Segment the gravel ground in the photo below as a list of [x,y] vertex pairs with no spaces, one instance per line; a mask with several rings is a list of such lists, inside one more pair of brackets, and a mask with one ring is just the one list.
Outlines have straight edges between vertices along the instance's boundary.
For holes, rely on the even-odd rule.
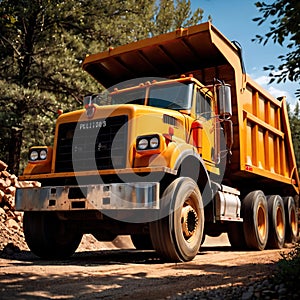
[[255,282],[250,284],[246,286],[238,286],[230,287],[226,288],[201,291],[194,290],[194,291],[179,295],[170,299],[175,300],[194,300],[198,299],[205,300],[210,300],[225,299],[223,300],[240,299],[245,300],[262,299],[269,300],[274,299],[278,299],[282,300],[287,299],[300,299],[300,290],[296,293],[289,292],[284,283],[274,284],[272,278],[266,279]]

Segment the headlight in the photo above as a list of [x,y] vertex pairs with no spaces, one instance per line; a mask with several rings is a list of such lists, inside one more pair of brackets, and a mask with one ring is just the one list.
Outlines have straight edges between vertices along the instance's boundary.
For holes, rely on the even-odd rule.
[[159,148],[160,144],[160,140],[158,135],[150,135],[148,136],[141,136],[137,138],[136,145],[138,151],[147,150],[154,150]]
[[35,150],[34,150],[30,152],[29,159],[32,161],[36,161],[39,157],[39,155],[37,151]]
[[45,160],[47,157],[47,151],[44,149],[40,151],[39,156],[41,160]]
[[145,150],[148,146],[149,143],[147,139],[143,138],[144,139],[140,139],[138,142],[137,147],[139,150]]
[[149,143],[150,147],[151,148],[153,149],[158,148],[159,144],[159,139],[156,137],[152,137],[154,138],[151,138]]

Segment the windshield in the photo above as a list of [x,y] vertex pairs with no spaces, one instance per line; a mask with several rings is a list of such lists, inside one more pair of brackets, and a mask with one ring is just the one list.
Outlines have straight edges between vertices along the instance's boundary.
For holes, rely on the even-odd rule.
[[93,98],[93,102],[101,105],[108,104],[136,104],[145,105],[146,90],[149,89],[147,105],[160,108],[166,108],[176,110],[186,110],[191,109],[192,101],[193,83],[184,84],[176,82],[171,84],[154,85],[130,89],[122,90],[116,93],[106,94],[102,93]]
[[138,88],[140,89],[129,90],[131,91],[122,92],[111,95],[111,104],[139,104],[143,105],[145,101],[145,89],[143,88]]
[[176,84],[156,86],[157,87],[151,87],[150,90],[148,104],[149,106],[153,106],[161,108],[166,108],[178,110],[186,110],[191,108],[191,104],[193,85],[192,83],[186,84],[180,83],[176,83]]

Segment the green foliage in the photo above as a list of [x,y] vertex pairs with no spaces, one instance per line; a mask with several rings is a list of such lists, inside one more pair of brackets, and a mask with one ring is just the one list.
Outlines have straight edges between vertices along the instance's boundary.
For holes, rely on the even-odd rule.
[[298,283],[300,276],[300,244],[296,244],[295,247],[289,253],[285,254],[283,253],[281,254],[282,258],[278,263],[278,271],[275,276],[274,279],[276,283],[284,283],[286,287],[289,291],[291,295],[294,292],[298,292],[299,290],[299,283]]
[[297,103],[295,107],[294,113],[290,111],[290,107],[288,106],[289,117],[290,123],[291,132],[293,141],[294,150],[299,173],[300,175],[300,110],[299,103]]
[[22,167],[27,158],[28,146],[43,144],[52,144],[54,122],[58,108],[68,112],[82,106],[83,95],[91,93],[97,93],[102,87],[80,68],[86,54],[100,52],[111,46],[116,46],[172,30],[177,27],[197,24],[202,19],[202,11],[199,9],[192,13],[190,0],[163,1],[149,0],[83,0],[79,1],[69,0],[1,0],[0,6],[0,159],[8,161],[10,171],[18,174],[19,168],[20,154]]
[[152,35],[156,35],[170,31],[174,30],[181,27],[186,27],[197,24],[202,20],[203,15],[203,11],[200,7],[193,12],[191,10],[191,0],[175,0],[175,2],[167,0],[160,0],[159,5],[156,10],[156,14],[154,16],[155,21],[154,22],[154,27],[152,31]]
[[[266,44],[271,40],[276,43],[289,49],[289,53],[278,56],[280,63],[278,67],[271,65],[264,67],[265,70],[270,71],[271,82],[275,81],[280,82],[285,82],[287,79],[294,82],[298,82],[300,79],[300,33],[299,29],[300,11],[300,2],[297,0],[277,0],[270,4],[266,4],[265,2],[256,2],[256,6],[261,14],[262,16],[252,19],[260,25],[261,25],[268,20],[270,24],[269,32],[266,33],[265,36],[257,35],[254,41],[258,41],[260,43]],[[300,100],[300,89],[298,89],[296,94]]]

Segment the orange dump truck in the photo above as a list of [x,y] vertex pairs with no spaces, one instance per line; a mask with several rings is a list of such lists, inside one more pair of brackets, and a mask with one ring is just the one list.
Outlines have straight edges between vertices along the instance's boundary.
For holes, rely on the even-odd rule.
[[36,255],[46,258],[60,258],[72,255],[78,246],[83,234],[91,232],[98,240],[111,241],[118,235],[130,235],[137,249],[154,249],[165,259],[171,261],[188,261],[193,259],[197,254],[206,235],[217,236],[226,231],[233,247],[262,250],[266,248],[280,248],[297,238],[298,231],[297,212],[298,207],[299,181],[293,148],[285,98],[275,99],[245,74],[240,49],[237,43],[232,43],[210,23],[204,23],[199,25],[114,48],[102,53],[87,56],[83,63],[83,68],[107,89],[102,93],[86,96],[84,100],[85,106],[82,110],[61,114],[57,120],[53,147],[43,146],[32,147],[29,152],[29,161],[22,177],[23,180],[38,180],[42,187],[18,189],[16,195],[16,208],[24,212],[24,231],[27,244]]

